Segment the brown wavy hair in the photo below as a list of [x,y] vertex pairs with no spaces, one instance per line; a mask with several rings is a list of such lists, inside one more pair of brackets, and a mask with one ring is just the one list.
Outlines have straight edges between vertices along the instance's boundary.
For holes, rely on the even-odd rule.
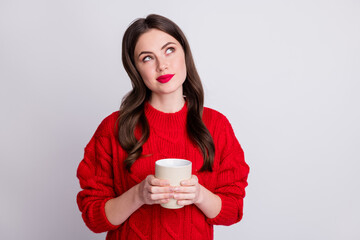
[[[130,173],[132,164],[142,155],[142,147],[149,137],[150,132],[149,127],[144,111],[144,103],[150,99],[151,92],[144,83],[138,71],[135,66],[134,55],[135,46],[140,36],[151,29],[158,29],[174,37],[181,45],[185,54],[185,60],[187,72],[186,80],[183,84],[183,93],[186,97],[188,110],[186,122],[187,133],[191,141],[197,145],[201,151],[203,156],[204,162],[200,171],[212,171],[215,149],[212,137],[202,120],[204,97],[203,89],[200,78],[196,69],[188,42],[185,36],[179,27],[172,21],[162,16],[154,14],[150,14],[145,18],[139,18],[132,23],[125,32],[122,41],[122,61],[125,69],[131,80],[132,86],[132,90],[124,96],[120,108],[120,115],[118,121],[118,139],[121,146],[128,154],[124,162],[125,167]],[[137,126],[141,129],[141,136],[138,140],[135,136],[135,130]]]

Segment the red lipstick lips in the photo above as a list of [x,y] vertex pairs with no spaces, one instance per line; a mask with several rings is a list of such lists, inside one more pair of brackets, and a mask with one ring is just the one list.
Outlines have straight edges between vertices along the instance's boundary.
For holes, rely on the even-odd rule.
[[161,83],[166,83],[171,80],[171,78],[175,75],[173,74],[168,74],[160,76],[156,79],[156,80],[160,82]]

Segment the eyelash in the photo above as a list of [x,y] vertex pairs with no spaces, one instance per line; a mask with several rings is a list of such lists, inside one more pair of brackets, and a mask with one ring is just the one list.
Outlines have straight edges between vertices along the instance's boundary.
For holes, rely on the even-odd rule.
[[[172,50],[171,51],[169,54],[174,52],[175,50],[175,48],[171,47],[170,47],[166,49],[165,54],[168,50]],[[148,55],[146,56],[141,60],[144,62],[150,61],[148,60],[144,60],[147,58],[152,58],[152,57]]]

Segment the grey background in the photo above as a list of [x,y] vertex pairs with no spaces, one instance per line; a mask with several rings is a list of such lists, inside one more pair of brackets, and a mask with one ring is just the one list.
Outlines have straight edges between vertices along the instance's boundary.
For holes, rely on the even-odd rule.
[[360,239],[359,221],[360,209],[359,147],[360,143],[359,83],[360,77],[360,2],[355,0],[251,1],[114,1],[75,0],[50,1],[0,0],[0,105],[1,109],[0,170],[0,239],[105,239],[105,234],[96,235],[85,227],[75,201],[79,186],[76,176],[76,169],[83,156],[83,150],[101,120],[117,109],[123,96],[131,86],[120,59],[121,38],[127,26],[136,18],[156,13],[169,17],[181,27],[188,38],[206,93],[206,106],[217,109],[228,117],[245,152],[247,161],[251,168],[245,203],[243,221],[230,227],[215,226],[215,239],[242,239],[246,240],[271,239],[283,240],[292,239]]

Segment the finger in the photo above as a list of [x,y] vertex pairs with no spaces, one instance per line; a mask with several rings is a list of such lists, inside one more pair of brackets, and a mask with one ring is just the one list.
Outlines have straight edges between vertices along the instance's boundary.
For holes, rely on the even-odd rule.
[[177,204],[182,206],[189,205],[193,204],[193,201],[189,200],[181,200],[177,201]]
[[182,185],[186,186],[190,186],[198,184],[198,177],[196,175],[192,175],[192,177],[190,179],[182,181],[181,184]]
[[167,186],[169,187],[161,187],[153,186],[149,186],[148,189],[149,192],[152,193],[168,193],[173,192],[173,187]]
[[174,188],[174,192],[185,193],[195,193],[196,191],[196,186],[188,186],[184,187],[176,187]]
[[146,178],[146,182],[151,185],[151,181],[155,178],[154,175],[148,175]]
[[169,202],[169,199],[162,199],[160,200],[154,201],[153,205],[154,204],[163,204]]
[[154,177],[152,178],[151,178],[149,183],[151,184],[149,185],[158,186],[166,186],[170,185],[168,180],[160,179]]
[[190,200],[195,199],[196,194],[194,193],[187,194],[181,193],[180,194],[178,193],[176,194],[174,194],[174,199],[181,200]]
[[165,199],[169,199],[173,196],[171,195],[173,194],[167,193],[163,194],[152,194],[150,195],[150,199],[153,201]]
[[182,181],[181,181],[180,185],[185,186],[193,186],[197,184],[198,182],[198,180],[194,178],[191,179]]

